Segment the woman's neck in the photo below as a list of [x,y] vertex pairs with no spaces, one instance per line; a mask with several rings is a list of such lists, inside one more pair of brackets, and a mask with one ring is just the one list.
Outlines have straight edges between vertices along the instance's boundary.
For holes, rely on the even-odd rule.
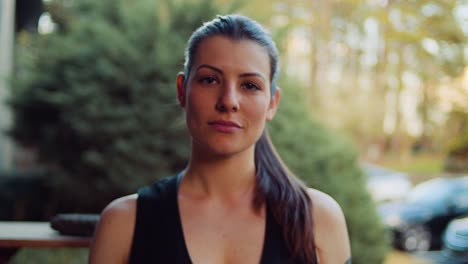
[[214,156],[208,157],[192,151],[192,156],[185,173],[182,185],[190,189],[190,193],[198,196],[202,196],[212,198],[218,198],[231,200],[234,199],[250,197],[253,195],[255,187],[255,175],[256,171],[254,157],[254,150],[255,146],[252,147],[242,152],[233,155],[219,156]]

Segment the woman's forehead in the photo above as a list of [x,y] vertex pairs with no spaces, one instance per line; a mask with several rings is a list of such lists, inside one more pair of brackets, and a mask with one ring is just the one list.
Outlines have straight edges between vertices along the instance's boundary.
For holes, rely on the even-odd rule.
[[227,37],[219,36],[213,36],[205,39],[200,42],[194,56],[193,61],[192,70],[196,70],[199,65],[210,65],[217,68],[242,72],[257,72],[266,77],[270,76],[270,61],[268,53],[266,49],[255,41],[246,39],[238,40],[234,40]]

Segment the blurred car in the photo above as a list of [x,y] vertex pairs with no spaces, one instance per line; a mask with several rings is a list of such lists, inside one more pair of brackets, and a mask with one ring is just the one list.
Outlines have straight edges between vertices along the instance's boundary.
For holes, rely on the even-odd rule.
[[451,222],[448,226],[445,232],[443,241],[444,245],[443,255],[453,264],[464,263],[468,263],[468,217],[466,217],[461,219],[457,219]]
[[379,205],[379,213],[386,227],[391,231],[393,239],[393,243],[395,247],[406,251],[424,251],[432,249],[440,248],[442,240],[442,234],[449,222],[453,219],[459,217],[468,216],[468,176],[455,178],[437,178],[420,184],[413,188],[404,202],[394,203],[387,203]]
[[362,164],[362,168],[364,172],[367,176],[367,188],[375,202],[379,203],[391,201],[400,201],[404,199],[412,187],[412,184],[407,174],[402,172],[395,171],[379,166],[368,164]]
[[468,263],[468,217],[457,219],[451,221],[447,227],[443,237],[443,250],[439,251],[420,252],[415,256],[419,256],[423,260],[427,261],[431,263],[446,264],[459,264]]

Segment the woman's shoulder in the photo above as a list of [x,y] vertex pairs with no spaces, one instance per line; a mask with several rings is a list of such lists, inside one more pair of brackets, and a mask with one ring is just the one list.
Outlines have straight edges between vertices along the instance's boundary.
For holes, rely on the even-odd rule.
[[101,218],[105,218],[110,217],[117,220],[122,221],[128,221],[135,217],[137,204],[138,194],[131,194],[117,199],[113,201],[108,205],[106,207],[101,214]]
[[343,216],[342,210],[340,206],[336,201],[336,200],[329,195],[321,191],[315,189],[309,188],[308,193],[312,201],[312,213],[320,218],[326,218],[330,220],[329,218],[335,219]]
[[133,232],[133,227],[135,223],[136,214],[137,208],[137,204],[138,194],[132,194],[125,196],[121,197],[113,201],[105,207],[101,214],[101,218],[99,223],[99,227],[102,231],[107,232],[105,231],[112,232],[116,230],[128,229]]
[[[133,194],[119,198],[113,201],[102,211],[100,220],[97,226],[94,238],[91,246],[90,259],[90,263],[101,263],[105,260],[112,260],[111,263],[125,263],[129,255],[135,222],[137,203],[137,194]],[[120,252],[117,254],[114,252]]]
[[349,237],[345,218],[341,208],[334,198],[325,193],[315,189],[308,189],[308,193],[312,201],[312,215],[314,223],[315,240],[319,255],[319,258],[327,263],[344,263],[350,256]]
[[108,204],[101,214],[101,223],[107,219],[112,219],[112,224],[116,225],[134,223],[135,221],[138,204],[141,202],[144,203],[148,201],[159,200],[159,198],[164,197],[174,189],[176,188],[176,177],[168,177],[157,181],[152,184],[141,187],[137,193],[121,197]]
[[100,222],[98,227],[104,232],[109,232],[111,236],[115,230],[129,230],[122,235],[128,234],[129,236],[133,236],[133,227],[135,222],[137,205],[138,194],[132,194],[117,199],[113,201],[102,211],[101,216]]
[[329,195],[321,191],[314,189],[309,188],[308,193],[311,199],[312,203],[312,214],[317,231],[324,230],[336,229],[336,227],[346,227],[344,215],[342,210],[340,206],[336,201],[336,200]]

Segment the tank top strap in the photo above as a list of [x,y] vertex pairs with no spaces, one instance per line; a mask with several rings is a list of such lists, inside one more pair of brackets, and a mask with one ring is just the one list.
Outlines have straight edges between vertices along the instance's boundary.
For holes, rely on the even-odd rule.
[[182,232],[177,224],[177,217],[179,213],[177,206],[177,186],[179,174],[171,177],[163,179],[151,185],[139,189],[138,193],[136,219],[129,263],[141,264],[150,263],[167,263],[188,264],[184,258],[184,250],[181,246]]
[[261,264],[279,264],[290,263],[289,258],[290,255],[283,237],[280,226],[275,219],[267,203],[266,212],[266,220],[265,238],[261,260]]

